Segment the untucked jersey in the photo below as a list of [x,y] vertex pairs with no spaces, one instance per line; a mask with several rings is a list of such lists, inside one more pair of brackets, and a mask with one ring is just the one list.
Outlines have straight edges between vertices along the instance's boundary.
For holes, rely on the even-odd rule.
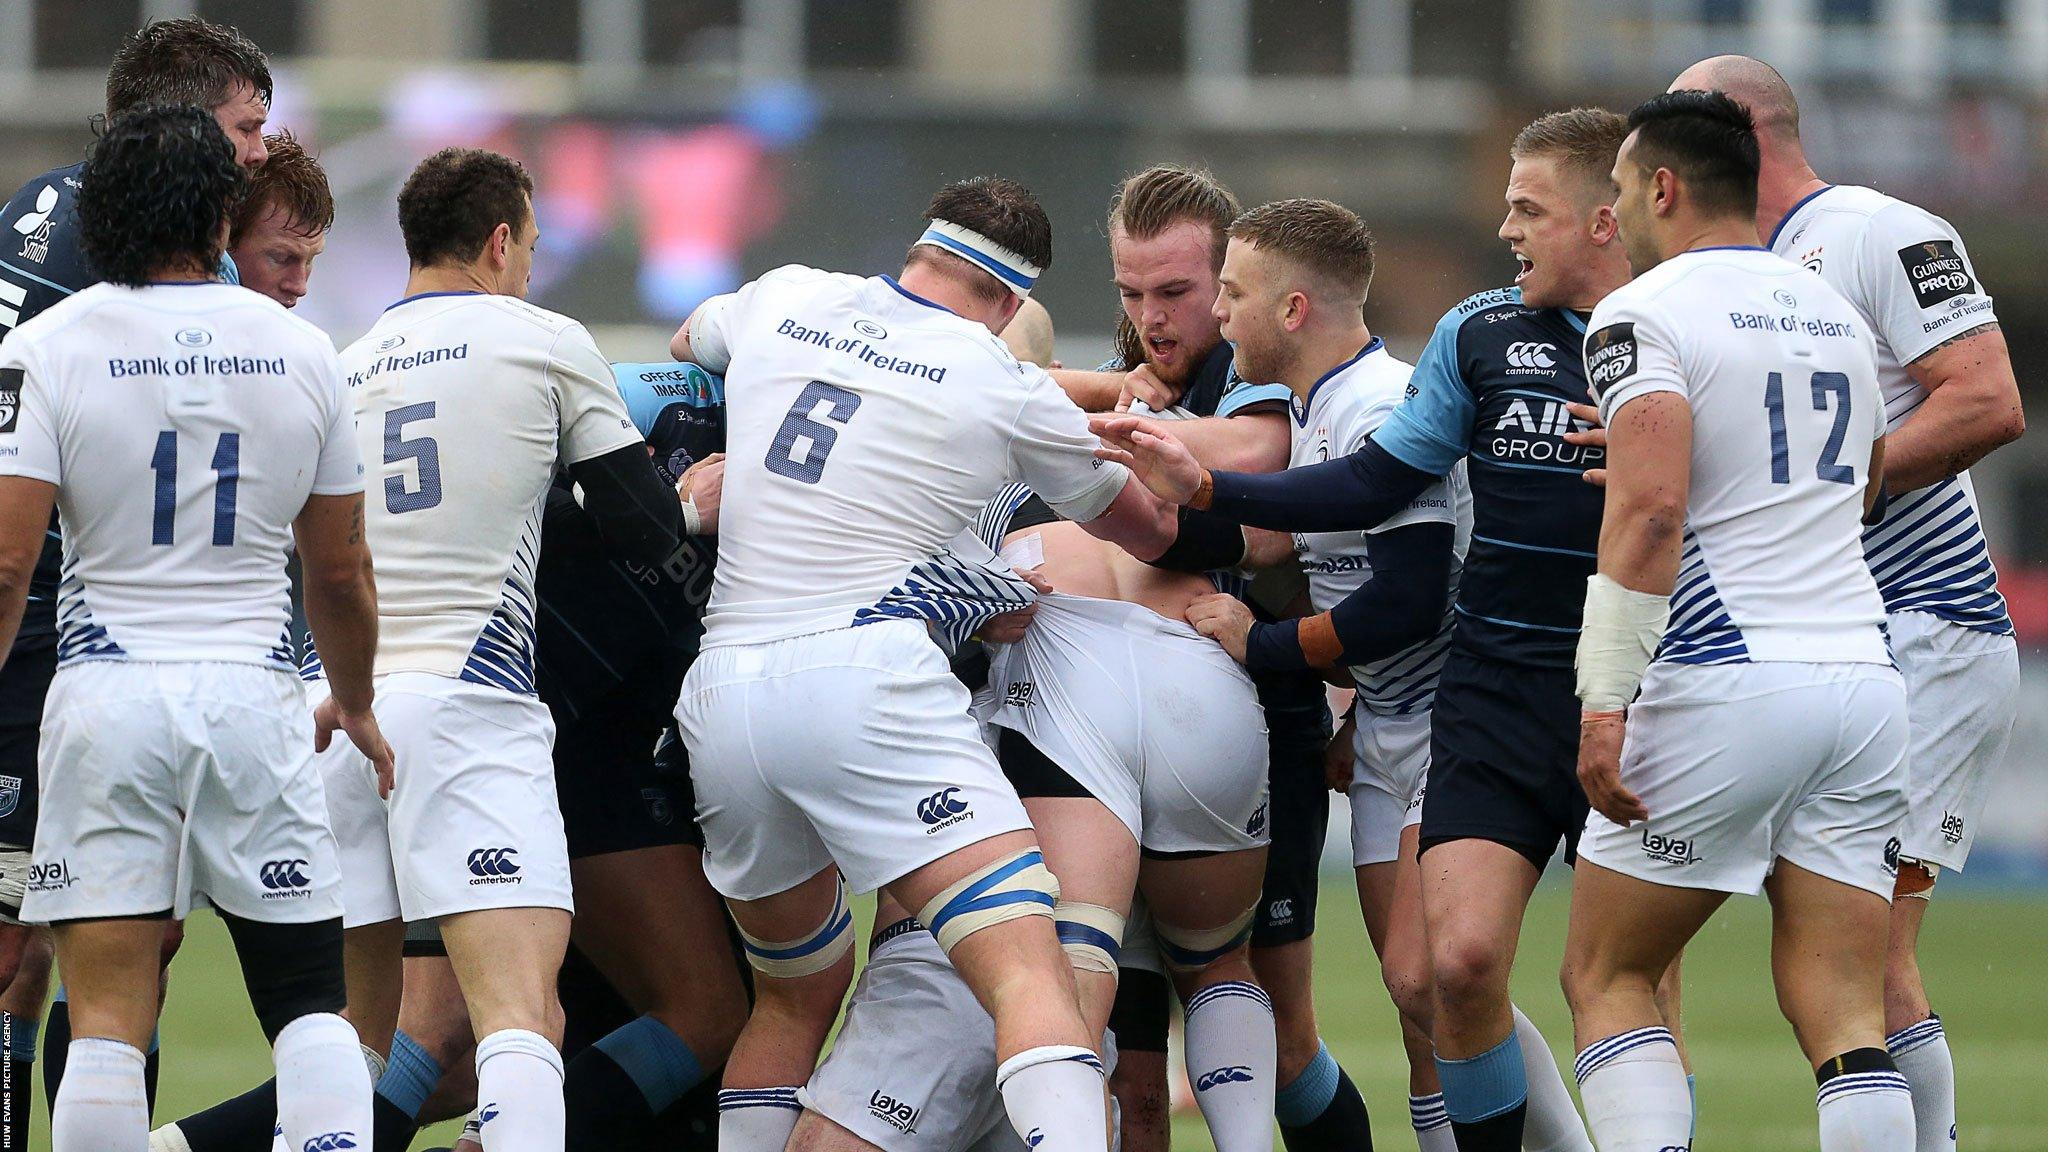
[[[1404,400],[1413,367],[1391,355],[1377,336],[1355,356],[1318,380],[1304,401],[1290,397],[1290,467],[1321,463],[1356,452]],[[1462,460],[1439,482],[1418,495],[1406,508],[1368,531],[1295,534],[1296,549],[1309,582],[1310,599],[1317,611],[1328,611],[1372,578],[1366,538],[1375,533],[1414,524],[1444,523],[1456,526],[1451,585],[1454,593],[1471,523],[1470,498]],[[1376,714],[1407,714],[1430,707],[1449,642],[1454,615],[1448,603],[1440,629],[1431,638],[1391,656],[1351,668],[1361,705]]]
[[[1875,339],[1878,374],[1889,426],[1895,427],[1927,400],[1927,391],[1906,368],[1945,341],[1997,321],[1991,298],[1978,280],[1963,241],[1947,220],[1864,186],[1829,186],[1808,195],[1793,207],[1772,235],[1772,250],[1818,274],[1852,303]],[[1889,611],[1921,611],[1981,631],[2009,635],[2013,630],[1987,548],[1970,477],[1967,472],[1891,499],[1880,522],[1865,531],[1866,554]]]
[[0,472],[54,483],[64,544],[57,610],[59,663],[96,659],[261,663],[290,670],[289,589],[285,566],[291,526],[311,495],[340,495],[363,490],[363,472],[333,347],[324,334],[259,294],[217,282],[128,287],[100,284],[76,293],[15,329],[0,345]]
[[534,694],[535,580],[545,499],[557,469],[642,442],[615,387],[610,367],[580,323],[512,297],[474,293],[425,293],[393,304],[340,358],[354,399],[357,432],[372,480],[366,500],[368,538],[376,562],[380,623],[377,674],[416,670],[523,693]]
[[1689,664],[1723,664],[1759,661],[1889,663],[1882,602],[1861,553],[1861,521],[1873,444],[1886,430],[1871,335],[1853,306],[1816,274],[1757,247],[1722,247],[1682,252],[1612,294],[1596,308],[1583,351],[1606,424],[1629,402],[1658,391],[1682,395],[1693,413],[1691,478],[1681,560],[1658,660]]
[[1507,287],[1470,296],[1443,316],[1415,365],[1408,399],[1372,437],[1402,463],[1435,475],[1446,476],[1458,461],[1468,461],[1474,523],[1456,602],[1453,647],[1471,657],[1517,665],[1569,669],[1573,661],[1583,609],[1585,581],[1594,571],[1602,511],[1602,492],[1582,480],[1583,470],[1605,466],[1605,449],[1570,444],[1565,435],[1586,429],[1565,406],[1590,400],[1579,350],[1586,322],[1572,310],[1526,307],[1517,288]]
[[717,571],[706,623],[705,647],[769,641],[888,619],[946,619],[948,598],[923,580],[918,567],[943,553],[1005,483],[1022,479],[1063,514],[1082,522],[1102,515],[1129,476],[1122,467],[1095,459],[1085,416],[1043,370],[1020,364],[988,329],[907,291],[889,277],[862,278],[791,265],[704,304],[691,322],[690,342],[700,364],[725,376],[728,442]]

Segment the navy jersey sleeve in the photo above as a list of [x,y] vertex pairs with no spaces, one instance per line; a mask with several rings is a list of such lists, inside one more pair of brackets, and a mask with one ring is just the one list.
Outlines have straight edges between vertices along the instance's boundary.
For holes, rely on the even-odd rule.
[[74,201],[81,165],[45,173],[22,187],[0,210],[0,336],[67,297],[98,281],[78,247]]

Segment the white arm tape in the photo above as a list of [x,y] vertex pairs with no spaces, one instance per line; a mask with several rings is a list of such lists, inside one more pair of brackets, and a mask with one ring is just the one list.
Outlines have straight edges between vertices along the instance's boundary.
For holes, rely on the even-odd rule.
[[1630,590],[1601,573],[1589,577],[1582,628],[1575,658],[1577,694],[1587,712],[1608,712],[1623,710],[1635,697],[1644,674],[1662,640],[1668,623],[1670,597]]
[[684,499],[680,505],[684,535],[693,537],[702,535],[702,515],[694,503],[694,499]]

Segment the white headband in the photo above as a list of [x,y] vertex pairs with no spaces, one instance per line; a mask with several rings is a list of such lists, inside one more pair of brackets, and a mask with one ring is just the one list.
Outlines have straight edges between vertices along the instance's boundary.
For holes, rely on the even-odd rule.
[[934,219],[913,246],[926,245],[934,246],[971,262],[1004,283],[1019,299],[1028,297],[1042,269],[1017,253],[972,230],[945,220]]

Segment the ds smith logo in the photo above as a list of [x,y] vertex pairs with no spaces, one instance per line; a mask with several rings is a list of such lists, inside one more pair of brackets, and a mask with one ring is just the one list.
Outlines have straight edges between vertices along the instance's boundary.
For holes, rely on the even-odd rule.
[[871,1094],[868,1109],[871,1114],[907,1135],[915,1133],[922,1110],[878,1090]]
[[960,787],[948,787],[921,800],[917,807],[917,813],[921,821],[927,825],[927,836],[946,828],[973,819],[970,803],[959,799]]
[[1255,1080],[1249,1066],[1224,1066],[1202,1074],[1196,1079],[1195,1088],[1197,1092],[1204,1092],[1223,1085],[1235,1083],[1247,1083]]
[[520,883],[520,865],[516,862],[517,849],[505,848],[481,848],[471,851],[467,857],[467,866],[474,878],[469,882],[471,886],[494,884]]
[[1645,828],[1641,836],[1642,851],[1652,859],[1671,864],[1685,866],[1701,862],[1701,858],[1695,854],[1692,840],[1653,834]]

